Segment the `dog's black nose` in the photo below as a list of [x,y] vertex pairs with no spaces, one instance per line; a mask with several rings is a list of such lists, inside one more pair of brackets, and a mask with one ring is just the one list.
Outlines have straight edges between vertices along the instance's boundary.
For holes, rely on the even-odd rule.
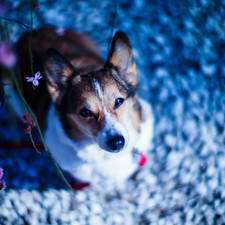
[[110,146],[108,147],[114,151],[112,152],[118,152],[124,147],[125,141],[124,137],[120,135],[116,135],[118,136],[115,136],[109,139],[107,143],[107,145]]

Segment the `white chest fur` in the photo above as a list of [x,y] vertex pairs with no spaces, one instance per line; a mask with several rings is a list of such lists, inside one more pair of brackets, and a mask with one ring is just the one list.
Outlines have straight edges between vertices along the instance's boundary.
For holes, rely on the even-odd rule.
[[[85,141],[76,143],[67,136],[57,115],[56,115],[54,106],[52,104],[48,115],[47,130],[44,136],[45,141],[54,158],[61,168],[83,181],[93,182],[93,180],[98,181],[103,178],[105,179],[112,180],[117,183],[125,181],[128,178],[138,169],[138,163],[133,158],[132,151],[134,147],[143,152],[145,152],[149,149],[151,140],[153,135],[153,117],[150,105],[145,101],[141,99],[140,102],[147,118],[145,123],[141,124],[141,131],[137,142],[129,144],[126,149],[125,149],[119,153],[110,153],[103,150],[93,141]],[[131,141],[137,139],[136,137],[130,137]]]

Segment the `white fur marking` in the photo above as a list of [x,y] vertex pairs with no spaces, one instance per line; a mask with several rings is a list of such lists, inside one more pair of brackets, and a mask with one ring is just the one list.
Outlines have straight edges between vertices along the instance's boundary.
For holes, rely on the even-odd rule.
[[103,94],[100,86],[98,82],[94,79],[94,82],[97,90],[100,98],[101,98],[102,104],[103,102]]
[[127,146],[129,142],[129,136],[128,132],[125,128],[125,127],[112,117],[110,113],[108,112],[104,102],[103,94],[100,86],[98,82],[94,79],[94,82],[100,98],[102,102],[102,104],[104,111],[106,120],[106,124],[104,128],[99,134],[96,140],[100,147],[104,149],[105,150],[110,150],[107,144],[108,136],[112,136],[118,134],[123,136],[125,141],[125,143],[123,148],[124,150]]
[[118,184],[119,183],[124,181],[133,174],[138,167],[137,163],[134,162],[130,151],[123,151],[119,153],[115,154],[109,153],[102,150],[96,142],[92,141],[84,141],[76,143],[67,136],[58,117],[55,112],[55,107],[52,105],[49,112],[47,122],[47,129],[44,137],[46,144],[50,150],[54,158],[63,170],[67,171],[73,175],[77,178],[83,181],[88,181],[94,183],[96,183],[100,181],[103,176],[105,181],[112,181]]
[[105,115],[110,115],[107,110],[105,105],[104,102],[103,94],[100,86],[98,82],[94,79],[94,82],[97,90],[100,98],[102,102],[103,107]]
[[139,138],[135,144],[135,148],[138,149],[139,152],[143,152],[143,153],[147,152],[147,150],[151,149],[152,145],[152,141],[154,132],[154,117],[152,111],[152,109],[148,102],[140,98],[139,101],[146,117],[146,120],[140,124],[140,131]]

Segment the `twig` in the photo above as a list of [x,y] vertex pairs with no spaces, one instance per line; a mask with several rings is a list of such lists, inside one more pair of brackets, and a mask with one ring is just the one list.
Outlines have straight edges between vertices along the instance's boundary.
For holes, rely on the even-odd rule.
[[111,12],[112,17],[111,22],[111,39],[108,45],[108,52],[112,41],[114,30],[114,21],[118,15],[117,8],[117,0],[114,0],[113,3],[113,9],[114,7],[112,14]]
[[[35,121],[36,125],[38,129],[39,135],[40,133],[41,140],[45,149],[48,153],[58,172],[62,179],[65,183],[71,190],[74,194],[75,192],[70,185],[64,176],[62,172],[57,164],[53,158],[49,150],[48,150],[42,135],[41,129],[40,128],[36,117],[27,103],[23,96],[22,95],[23,100],[29,111],[33,117]],[[31,46],[32,41],[32,37],[33,31],[31,30],[29,40],[29,51],[31,63],[31,71],[32,75],[34,74],[33,71],[33,58]],[[33,12],[32,8],[33,0],[32,0],[31,9],[31,27],[32,29],[33,23],[33,15],[32,17]],[[35,146],[31,135],[30,135],[33,145]],[[14,75],[15,79],[17,78]],[[33,87],[35,90],[34,86],[33,84]],[[19,85],[18,88],[20,88]]]
[[28,104],[23,96],[18,82],[13,69],[11,69],[10,72],[11,77],[15,84],[19,95],[22,101],[25,105],[32,116],[34,120],[37,127],[38,131],[40,135],[41,140],[43,144],[45,151],[47,151],[57,170],[63,180],[72,192],[75,193],[75,192],[70,185],[62,173],[59,167],[53,158],[46,145],[43,138],[42,133],[40,128],[36,117]]
[[[17,79],[15,75],[15,73],[13,69],[11,69],[10,72],[11,77],[15,85],[19,95],[22,101],[32,116],[34,120],[36,125],[42,142],[44,147],[45,151],[47,151],[57,170],[62,179],[72,192],[75,194],[75,192],[66,179],[63,174],[59,167],[53,158],[44,141],[41,130],[38,123],[37,119],[27,102],[24,97],[21,89]],[[33,62],[32,57],[33,59],[31,47],[32,36],[32,32],[37,30],[32,28],[33,22],[32,13],[33,11],[31,7],[31,27],[28,26],[21,22],[17,20],[13,20],[6,18],[0,17],[0,19],[3,19],[11,22],[15,22],[20,24],[31,30],[29,40],[29,50],[31,62],[31,70],[33,75]],[[31,141],[33,146],[39,154],[41,154],[40,152],[35,145],[34,141],[33,140],[32,135],[33,134],[29,133]],[[12,85],[10,84],[4,84],[7,85]]]
[[114,10],[112,14],[113,18],[112,16],[112,24],[111,22],[112,28],[112,36],[114,32],[114,21],[118,15],[117,8],[117,0],[114,0]]
[[10,19],[8,18],[0,17],[0,19],[6,20],[11,22],[15,22],[20,24],[27,28],[28,29],[35,31],[37,30],[33,28],[28,26],[21,22],[17,20]]
[[[32,37],[33,32],[31,31],[30,30],[29,43],[29,51],[31,63],[31,74],[34,75],[33,68],[33,58],[32,51],[31,47]],[[32,14],[33,12],[32,7],[32,3],[31,5],[31,28],[33,25],[33,18]],[[34,86],[35,85],[32,85],[34,89],[35,89]],[[32,2],[33,4],[33,1]]]
[[37,152],[41,155],[41,153],[37,148],[35,145],[34,140],[33,142],[33,138],[31,132],[29,132],[29,135],[33,146]]

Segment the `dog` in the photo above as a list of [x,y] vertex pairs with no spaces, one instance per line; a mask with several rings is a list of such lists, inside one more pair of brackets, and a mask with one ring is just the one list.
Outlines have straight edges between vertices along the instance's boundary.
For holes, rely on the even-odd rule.
[[83,35],[67,30],[62,34],[58,34],[56,27],[46,26],[33,33],[31,44],[34,72],[40,71],[43,77],[38,86],[33,89],[31,83],[27,83],[25,78],[30,75],[29,38],[29,33],[23,36],[16,45],[20,69],[16,68],[17,74],[21,73],[24,96],[36,115],[44,135],[45,142],[53,157],[62,169],[68,172],[80,182],[94,182],[109,181],[118,184],[123,183],[140,168],[140,161],[149,149],[153,135],[154,118],[150,104],[138,96],[137,68],[133,56],[131,44],[126,34],[121,31],[116,32],[113,38],[106,62],[102,60],[98,49],[92,41]]

